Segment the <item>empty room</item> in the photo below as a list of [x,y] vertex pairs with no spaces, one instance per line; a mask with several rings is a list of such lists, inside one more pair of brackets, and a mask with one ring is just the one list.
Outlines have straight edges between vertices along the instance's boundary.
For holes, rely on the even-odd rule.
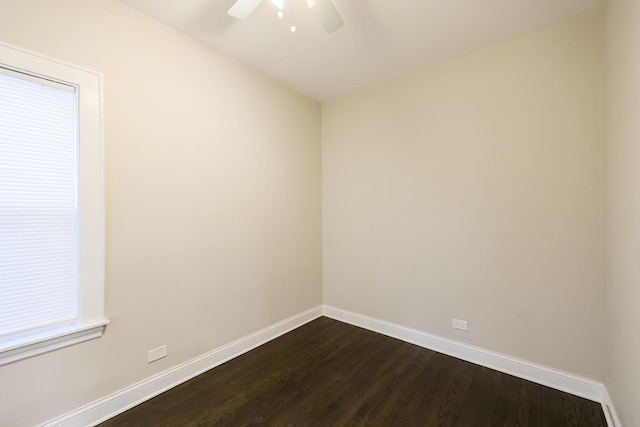
[[0,0],[0,427],[63,426],[246,426],[640,426],[640,58],[640,0],[162,0]]

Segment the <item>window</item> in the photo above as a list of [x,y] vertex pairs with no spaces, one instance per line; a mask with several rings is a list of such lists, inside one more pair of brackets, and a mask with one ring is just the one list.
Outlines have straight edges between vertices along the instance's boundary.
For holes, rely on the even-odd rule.
[[101,75],[4,44],[0,44],[0,365],[101,336],[107,321],[104,316],[104,229],[101,133]]

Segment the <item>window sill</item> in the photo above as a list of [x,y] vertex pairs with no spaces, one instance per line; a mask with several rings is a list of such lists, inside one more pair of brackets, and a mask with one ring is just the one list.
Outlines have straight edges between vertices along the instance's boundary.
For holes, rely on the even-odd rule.
[[72,327],[43,334],[18,341],[11,341],[0,345],[0,366],[8,364],[55,350],[93,339],[98,338],[103,334],[104,328],[110,321],[107,319],[91,324]]

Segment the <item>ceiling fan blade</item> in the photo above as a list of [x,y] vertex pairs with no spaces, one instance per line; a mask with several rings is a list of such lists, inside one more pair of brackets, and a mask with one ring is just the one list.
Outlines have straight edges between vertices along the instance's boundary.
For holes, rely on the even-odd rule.
[[332,33],[342,27],[344,23],[342,19],[331,0],[308,0],[308,4],[309,6],[320,21],[322,25],[328,33]]
[[257,7],[264,0],[237,0],[231,7],[228,11],[228,15],[238,19],[244,19],[248,17]]

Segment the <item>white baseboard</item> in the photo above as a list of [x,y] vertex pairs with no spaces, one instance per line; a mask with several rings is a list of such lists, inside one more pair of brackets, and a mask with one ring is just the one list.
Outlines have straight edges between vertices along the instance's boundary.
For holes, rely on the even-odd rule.
[[622,427],[615,409],[605,388],[602,384],[568,373],[437,336],[388,322],[328,306],[314,308],[277,323],[198,357],[155,375],[46,423],[41,427],[77,427],[94,426],[166,391],[184,382],[305,324],[323,315],[327,317],[367,329],[483,366],[538,383],[601,403],[608,423],[609,427]]
[[594,401],[602,403],[604,398],[604,386],[600,383],[565,372],[480,348],[388,322],[324,305],[323,310],[324,316],[370,330],[426,348],[486,367]]
[[604,398],[602,404],[603,410],[609,427],[622,427],[622,424],[609,395],[605,387],[604,392]]
[[79,427],[94,426],[194,377],[255,348],[311,321],[322,315],[322,307],[316,307],[270,326],[226,345],[169,369],[71,412],[44,424],[43,427]]

